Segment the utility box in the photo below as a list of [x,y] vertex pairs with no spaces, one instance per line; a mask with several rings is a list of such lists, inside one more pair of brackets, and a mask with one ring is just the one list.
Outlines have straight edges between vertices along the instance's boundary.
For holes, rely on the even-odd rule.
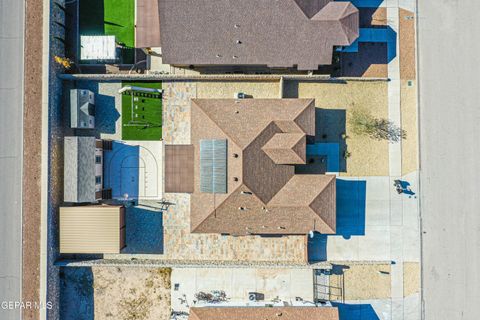
[[70,89],[70,127],[77,129],[95,129],[95,98],[94,93],[88,90],[80,89]]

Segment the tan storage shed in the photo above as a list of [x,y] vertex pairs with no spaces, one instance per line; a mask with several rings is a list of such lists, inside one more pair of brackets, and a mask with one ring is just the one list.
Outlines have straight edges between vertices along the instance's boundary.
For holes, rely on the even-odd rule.
[[125,207],[112,205],[90,205],[86,206],[60,207],[60,253],[81,254],[81,253],[90,254],[119,253],[125,246],[126,231],[125,220]]

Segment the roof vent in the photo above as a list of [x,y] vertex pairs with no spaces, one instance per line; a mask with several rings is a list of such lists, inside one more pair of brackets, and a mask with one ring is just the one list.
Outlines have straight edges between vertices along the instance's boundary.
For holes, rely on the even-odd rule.
[[236,153],[234,153],[233,156],[234,158],[238,158],[240,156]]
[[241,26],[238,24],[234,24],[234,28],[239,28]]
[[237,40],[236,43],[238,44],[242,44],[242,41],[241,40]]

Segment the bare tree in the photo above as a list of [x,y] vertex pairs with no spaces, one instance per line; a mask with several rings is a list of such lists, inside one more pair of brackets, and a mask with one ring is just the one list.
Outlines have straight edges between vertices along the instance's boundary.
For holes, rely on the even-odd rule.
[[386,119],[382,119],[373,117],[367,110],[361,109],[354,109],[351,113],[349,121],[352,127],[352,131],[356,134],[361,135],[365,135],[377,140],[387,140],[391,142],[398,142],[406,138],[406,132],[402,129],[390,121]]

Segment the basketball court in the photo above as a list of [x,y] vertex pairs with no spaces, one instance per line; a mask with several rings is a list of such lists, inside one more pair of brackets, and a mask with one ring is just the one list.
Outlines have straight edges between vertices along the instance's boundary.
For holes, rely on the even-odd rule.
[[111,151],[105,152],[104,169],[104,180],[105,188],[112,188],[112,197],[116,199],[128,199],[151,200],[161,199],[163,194],[162,169],[163,145],[163,141],[135,141],[121,142],[115,141]]

